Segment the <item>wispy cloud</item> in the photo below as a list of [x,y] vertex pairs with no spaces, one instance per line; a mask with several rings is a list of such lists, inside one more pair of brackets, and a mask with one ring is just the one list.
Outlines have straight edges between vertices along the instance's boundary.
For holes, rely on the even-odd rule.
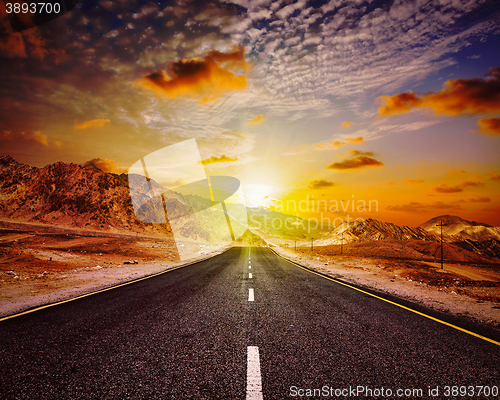
[[375,154],[374,152],[370,151],[365,151],[367,152],[356,150],[351,150],[353,151],[348,151],[349,156],[350,155],[359,156],[374,156]]
[[95,119],[87,121],[81,122],[83,123],[78,123],[75,119],[74,124],[74,125],[76,129],[86,129],[92,127],[102,127],[106,124],[112,122],[108,119],[105,119],[101,118],[99,119]]
[[313,148],[321,150],[326,150],[333,149],[346,145],[363,143],[364,141],[362,137],[358,137],[356,138],[348,138],[344,140],[337,140],[329,142],[320,143],[312,145]]
[[121,164],[111,159],[105,158],[95,158],[88,161],[83,164],[84,166],[93,165],[98,168],[105,172],[115,173],[118,174],[122,173],[126,173],[128,169]]
[[213,164],[218,163],[233,162],[238,161],[238,158],[234,157],[234,158],[229,157],[223,154],[224,155],[218,156],[220,157],[215,156],[202,160],[202,164],[205,165]]
[[441,184],[440,186],[432,188],[437,192],[440,193],[455,193],[462,192],[464,188],[469,187],[480,187],[484,186],[484,182],[470,181],[464,181],[466,180],[462,181],[457,185],[455,186],[449,186],[446,184]]
[[314,189],[312,190],[319,189],[328,187],[332,187],[335,185],[334,182],[329,181],[325,180],[314,180],[309,183],[309,189]]
[[490,176],[489,179],[492,180],[500,180],[500,174],[496,173],[497,172],[492,172],[491,174],[490,172]]
[[265,121],[266,119],[263,114],[259,114],[249,120],[247,120],[246,124],[251,126],[259,124]]
[[351,159],[347,159],[340,162],[335,162],[326,167],[326,169],[335,170],[344,170],[357,169],[365,167],[379,167],[384,166],[384,163],[375,159],[369,157],[363,156],[359,156]]
[[411,202],[406,204],[400,205],[390,205],[386,207],[386,210],[391,211],[403,212],[416,213],[428,210],[460,210],[461,206],[456,203],[449,203],[439,202],[429,203]]

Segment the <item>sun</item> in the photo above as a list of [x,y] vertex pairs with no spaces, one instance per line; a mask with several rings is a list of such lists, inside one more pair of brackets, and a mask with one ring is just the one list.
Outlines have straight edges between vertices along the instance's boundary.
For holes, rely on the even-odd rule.
[[275,189],[272,186],[263,184],[246,184],[244,188],[246,204],[250,207],[267,206],[271,203],[271,196]]

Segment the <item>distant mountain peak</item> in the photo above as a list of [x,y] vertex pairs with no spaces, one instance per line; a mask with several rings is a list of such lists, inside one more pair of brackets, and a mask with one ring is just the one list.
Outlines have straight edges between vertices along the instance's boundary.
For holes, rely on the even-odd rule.
[[490,227],[490,225],[481,222],[469,221],[455,215],[442,215],[433,218],[418,226],[425,228],[423,229],[428,229],[432,227],[441,223],[441,221],[448,226],[464,225],[475,226],[479,226]]

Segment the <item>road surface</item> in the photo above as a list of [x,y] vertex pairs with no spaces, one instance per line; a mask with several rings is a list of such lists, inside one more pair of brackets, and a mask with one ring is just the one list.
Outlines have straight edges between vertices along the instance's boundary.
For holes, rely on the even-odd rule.
[[[477,394],[479,390],[490,390],[490,399],[500,384],[500,346],[302,269],[278,257],[269,248],[234,248],[211,259],[148,279],[0,322],[0,398],[52,399],[56,398],[135,399],[246,399],[323,398],[386,398],[389,391],[396,398],[486,398]],[[463,321],[440,315],[399,300],[392,300],[498,341],[498,332],[468,325]],[[453,386],[468,388],[475,396],[453,396]],[[439,396],[429,396],[430,389],[439,391]]]

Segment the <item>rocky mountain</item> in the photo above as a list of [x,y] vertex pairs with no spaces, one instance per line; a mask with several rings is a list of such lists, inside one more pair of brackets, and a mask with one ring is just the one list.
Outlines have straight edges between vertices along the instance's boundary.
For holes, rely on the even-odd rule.
[[420,227],[401,226],[391,223],[383,222],[370,218],[363,221],[357,221],[349,223],[345,221],[330,232],[327,238],[323,239],[321,243],[330,244],[340,244],[342,240],[346,243],[391,239],[404,240],[417,240],[436,241],[437,239],[435,235]]
[[[189,217],[194,213],[212,206],[211,200],[192,194],[182,194],[165,188],[152,180],[148,182],[140,175],[114,174],[104,172],[92,165],[84,166],[59,162],[40,168],[33,167],[17,162],[13,157],[4,156],[0,158],[0,218],[14,220],[18,222],[40,222],[62,226],[114,232],[134,232],[171,234],[171,227],[165,223],[165,215],[162,194],[170,217],[176,218],[176,229],[179,234],[186,239],[207,241],[218,240],[225,231],[229,232],[226,220],[220,218],[220,214],[208,212],[193,218]],[[236,215],[242,212],[232,205],[231,212]]]
[[500,227],[493,227],[484,223],[473,221],[469,221],[453,215],[443,215],[431,219],[420,225],[420,227],[440,238],[441,230],[439,224],[443,223],[443,241],[451,243],[470,251],[489,257],[500,258]]
[[[136,220],[130,196],[127,174],[118,175],[104,172],[92,165],[84,166],[59,162],[39,168],[19,163],[11,157],[3,155],[0,159],[0,217],[13,220],[39,222],[90,229],[116,231],[129,231],[166,233],[167,227],[163,224],[147,224]],[[176,199],[168,199],[172,207],[183,207],[182,203]],[[146,192],[148,188],[142,188]]]
[[493,238],[500,239],[500,227],[492,227],[484,223],[465,220],[457,216],[451,215],[443,215],[431,219],[420,225],[420,227],[440,237],[441,228],[439,224],[443,223],[443,241],[453,242],[469,240],[480,241],[488,240]]
[[[353,243],[362,243],[382,240],[389,241],[400,241],[400,246],[411,248],[415,246],[419,248],[418,253],[431,255],[435,253],[441,239],[440,234],[440,227],[436,226],[443,220],[443,241],[450,244],[446,246],[450,251],[458,247],[467,251],[459,256],[470,261],[480,262],[473,257],[474,253],[487,258],[500,258],[500,228],[490,226],[481,222],[468,221],[456,216],[445,215],[436,217],[417,227],[401,226],[391,223],[383,222],[370,218],[352,223],[345,222],[338,226],[318,241],[316,245],[335,245]],[[422,253],[422,249],[428,249]]]
[[[0,161],[0,218],[24,222],[40,222],[71,227],[118,232],[170,233],[168,224],[146,223],[137,219],[131,199],[129,183],[134,191],[134,200],[141,206],[139,211],[144,220],[161,221],[164,215],[163,204],[158,201],[150,201],[150,187],[142,177],[131,175],[106,173],[92,165],[84,166],[59,162],[40,168],[25,165],[8,156],[1,156]],[[312,221],[260,208],[247,208],[248,223],[253,233],[243,237],[242,242],[255,241],[261,243],[255,234],[267,240],[277,238],[283,241],[315,241],[316,245],[330,245],[365,242],[383,240],[440,242],[440,227],[436,226],[443,220],[443,241],[487,257],[500,258],[500,228],[450,215],[438,216],[417,227],[402,226],[370,218],[352,223],[345,222],[334,228],[328,225],[319,225]],[[172,210],[179,215],[188,215],[195,210],[205,209],[211,205],[211,201],[195,195],[167,191],[165,198],[168,210]],[[195,228],[186,219],[186,238],[209,240],[212,233],[221,232],[228,227],[205,212],[203,224],[211,229]],[[153,192],[159,194],[166,189],[151,180]]]

